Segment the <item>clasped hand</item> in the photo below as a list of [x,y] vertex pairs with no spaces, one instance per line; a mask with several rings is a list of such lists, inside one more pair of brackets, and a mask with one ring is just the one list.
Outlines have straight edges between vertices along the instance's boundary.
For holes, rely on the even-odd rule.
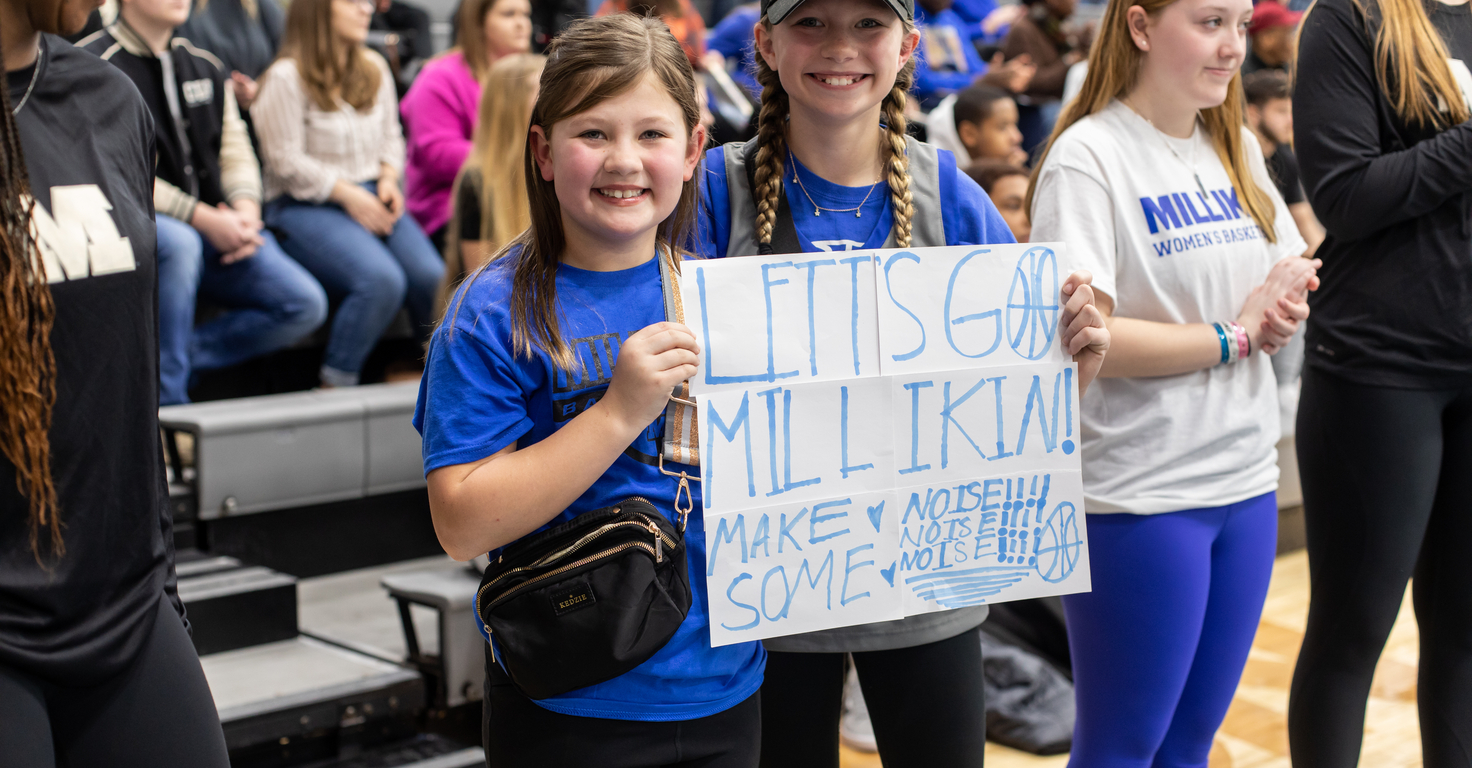
[[1286,258],[1274,265],[1264,283],[1254,288],[1245,302],[1237,322],[1245,328],[1254,347],[1273,355],[1289,342],[1309,315],[1307,293],[1317,289],[1321,283],[1315,271],[1323,264],[1319,259]]

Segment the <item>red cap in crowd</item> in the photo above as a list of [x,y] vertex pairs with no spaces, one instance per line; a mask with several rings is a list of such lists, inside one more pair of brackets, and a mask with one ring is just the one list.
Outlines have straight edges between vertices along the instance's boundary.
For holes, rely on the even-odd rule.
[[1303,12],[1291,11],[1275,0],[1260,0],[1255,6],[1248,30],[1249,34],[1255,34],[1261,31],[1281,26],[1297,26]]

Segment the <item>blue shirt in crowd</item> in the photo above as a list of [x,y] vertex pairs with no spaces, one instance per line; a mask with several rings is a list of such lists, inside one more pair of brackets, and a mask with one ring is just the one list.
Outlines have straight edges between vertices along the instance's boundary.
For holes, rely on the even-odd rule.
[[[883,249],[894,221],[888,183],[881,181],[870,193],[870,187],[846,187],[833,184],[812,173],[798,162],[795,167],[802,186],[791,183],[793,168],[787,167],[783,185],[799,242],[805,252]],[[1012,243],[1016,240],[985,192],[969,176],[957,170],[953,153],[939,149],[941,211],[948,245],[968,245]],[[736,254],[725,253],[730,231],[730,195],[722,147],[707,151],[698,236],[701,255],[718,258]],[[824,212],[816,216],[808,195],[821,207],[836,209],[853,208],[863,202],[859,217],[852,213]],[[917,210],[915,216],[934,216],[935,212]]]
[[[988,36],[982,31],[981,22],[998,7],[995,0],[954,0],[950,9],[964,22],[973,42],[996,42],[1005,36],[1008,26],[1002,26],[995,35]],[[917,6],[917,16],[924,10]]]
[[711,30],[706,40],[707,48],[718,52],[728,59],[739,61],[739,66],[731,73],[732,79],[744,87],[756,98],[760,98],[762,89],[755,78],[754,41],[754,26],[760,19],[759,5],[751,4],[735,8]]
[[915,93],[925,106],[931,107],[946,95],[966,88],[977,78],[986,73],[988,68],[973,42],[972,28],[954,9],[948,9],[936,14],[927,13],[917,4],[915,11],[916,24],[923,36],[915,74]]
[[[530,358],[516,354],[512,343],[510,311],[512,272],[517,257],[512,253],[461,288],[449,304],[451,314],[432,336],[413,423],[423,436],[424,471],[476,461],[514,444],[524,448],[547,438],[606,394],[622,341],[640,329],[666,320],[657,259],[623,271],[597,272],[559,265],[556,282],[561,334],[581,367],[573,373],[559,370],[540,350]],[[686,539],[693,598],[687,618],[667,644],[646,662],[618,678],[536,702],[548,710],[568,715],[638,721],[690,720],[722,712],[751,696],[761,685],[766,653],[758,641],[711,648],[708,626],[705,541],[699,483],[691,485],[696,507],[689,520]],[[672,519],[676,482],[656,468],[663,416],[648,427],[579,499],[542,529],[634,496],[643,496]]]

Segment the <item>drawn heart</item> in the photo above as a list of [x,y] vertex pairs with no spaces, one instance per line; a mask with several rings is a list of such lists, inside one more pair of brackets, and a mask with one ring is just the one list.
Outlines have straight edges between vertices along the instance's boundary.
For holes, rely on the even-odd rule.
[[869,518],[877,533],[880,531],[882,514],[884,508],[885,502],[881,501],[878,505],[869,507],[867,511]]
[[886,569],[881,569],[880,573],[893,588],[897,561]]

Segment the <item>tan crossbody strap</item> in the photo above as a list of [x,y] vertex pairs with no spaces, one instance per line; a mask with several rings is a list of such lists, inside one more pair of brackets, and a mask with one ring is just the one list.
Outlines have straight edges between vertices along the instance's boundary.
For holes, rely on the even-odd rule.
[[[689,486],[690,481],[700,482],[698,474],[693,476],[683,469],[677,472],[664,468],[665,461],[696,467],[700,466],[698,422],[696,402],[690,394],[689,381],[682,381],[673,391],[666,406],[664,438],[659,458],[659,468],[662,473],[679,479],[675,502],[676,509],[680,514],[682,531],[687,516],[694,507]],[[660,270],[667,320],[684,324],[684,311],[679,288],[679,267],[675,261],[677,257],[674,253],[667,251],[660,255]]]

